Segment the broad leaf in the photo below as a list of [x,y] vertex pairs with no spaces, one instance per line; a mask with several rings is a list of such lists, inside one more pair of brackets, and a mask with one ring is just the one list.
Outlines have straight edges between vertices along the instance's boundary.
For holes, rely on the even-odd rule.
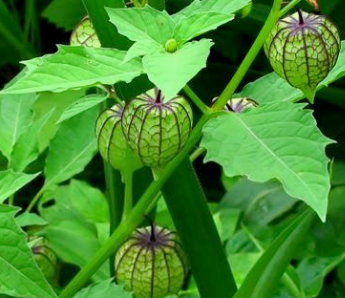
[[318,129],[310,111],[303,110],[304,104],[294,104],[286,102],[262,106],[242,114],[228,113],[217,118],[211,120],[204,126],[204,137],[201,146],[207,149],[206,161],[214,161],[222,165],[227,176],[246,175],[251,180],[258,182],[264,182],[275,178],[282,182],[284,189],[290,196],[302,200],[312,207],[323,221],[326,217],[330,179],[327,167],[328,160],[325,154],[325,148],[331,141],[324,137]]
[[[254,82],[247,84],[241,92],[240,95],[244,97],[249,97],[254,100],[260,104],[282,101],[296,101],[305,98],[303,94],[299,89],[295,88],[288,84],[285,80],[274,73],[271,73],[260,78]],[[345,74],[345,41],[343,41],[340,55],[337,64],[325,79],[325,80],[320,83],[317,89],[319,90],[327,86],[331,83],[344,76]]]
[[0,203],[4,202],[6,199],[12,195],[17,191],[37,177],[40,173],[34,174],[17,173],[12,171],[13,170],[7,170],[5,171],[0,171]]
[[122,286],[117,285],[108,280],[109,281],[104,281],[100,283],[95,284],[84,289],[77,293],[73,298],[107,298],[111,297],[122,298],[132,298],[133,294],[124,290]]
[[222,25],[228,22],[234,18],[226,14],[222,14],[213,12],[204,12],[206,13],[201,13],[190,16],[181,20],[176,27],[174,33],[174,38],[178,41],[185,42],[193,38],[209,31],[213,30]]
[[250,271],[239,290],[234,296],[234,298],[257,298],[270,297],[274,289],[278,284],[281,277],[285,271],[288,265],[293,253],[307,232],[310,227],[311,223],[314,218],[309,209],[307,210],[296,218],[296,219],[279,234],[259,260]]
[[125,8],[107,8],[110,20],[117,28],[119,32],[133,41],[154,41],[161,44],[165,44],[166,41],[172,37],[175,23],[166,11],[159,11],[147,5],[143,8],[133,8],[129,9]]
[[199,1],[201,0],[195,0],[188,6],[173,16],[174,20],[178,21],[185,17],[188,17],[197,14],[207,12],[214,12],[224,14],[231,15],[235,13],[249,4],[252,0],[205,0]]
[[38,97],[33,94],[26,94],[24,95],[1,95],[0,98],[0,149],[5,156],[9,159],[14,146],[20,136],[26,131],[32,120],[33,116],[31,110],[32,105]]
[[97,147],[95,134],[94,130],[96,118],[98,114],[98,108],[93,108],[62,123],[54,139],[51,141],[44,171],[46,179],[45,184],[46,187],[53,184],[58,184],[73,177],[77,173],[81,172],[90,161],[96,152]]
[[166,98],[169,99],[176,95],[200,70],[206,66],[207,58],[210,52],[210,49],[213,44],[210,40],[204,39],[202,41],[187,43],[174,53],[162,52],[154,52],[143,57],[143,66],[151,82],[153,83],[162,90]]
[[57,123],[60,123],[73,117],[81,113],[98,105],[106,100],[108,96],[105,94],[90,94],[92,95],[87,95],[81,98],[75,102],[68,106],[61,116]]
[[114,84],[120,81],[124,81],[128,83],[134,78],[140,75],[142,71],[140,60],[133,59],[126,64],[122,63],[125,56],[126,52],[114,49],[102,48],[96,48],[77,46],[70,47],[59,45],[57,53],[44,56],[23,62],[29,68],[25,76],[9,87],[2,91],[2,93],[13,94],[48,91],[61,92],[66,90],[101,84]]
[[39,148],[39,137],[41,133],[44,126],[53,114],[53,111],[51,111],[45,115],[41,118],[34,122],[28,127],[26,132],[20,136],[13,149],[12,153],[10,157],[10,167],[19,172],[24,171],[27,166],[32,162],[37,159],[40,153]]
[[3,270],[0,270],[0,293],[16,297],[30,298],[43,297],[51,298],[52,297],[56,298],[57,297],[53,290],[43,276],[32,256],[31,251],[28,246],[26,240],[26,236],[18,226],[14,219],[14,214],[16,213],[16,209],[6,206],[0,206],[0,268]]

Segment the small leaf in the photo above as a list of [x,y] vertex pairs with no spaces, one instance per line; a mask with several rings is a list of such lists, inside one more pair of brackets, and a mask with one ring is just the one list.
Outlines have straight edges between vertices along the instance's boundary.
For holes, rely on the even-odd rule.
[[127,53],[124,59],[123,63],[125,63],[137,57],[145,55],[156,51],[163,50],[163,49],[162,45],[154,41],[146,40],[143,41],[135,42],[127,52]]
[[32,174],[18,173],[14,172],[11,170],[7,170],[5,171],[0,171],[0,203],[4,202],[7,198],[14,194],[17,191],[37,177],[40,173]]
[[129,9],[125,8],[108,8],[106,9],[109,15],[111,21],[117,28],[119,32],[133,41],[154,41],[160,44],[164,44],[168,39],[172,37],[175,24],[174,20],[169,15],[166,11],[159,11],[147,5],[143,8],[133,8]]
[[247,6],[252,0],[216,0],[218,1],[210,0],[205,0],[201,1],[199,0],[194,1],[188,6],[176,14],[173,15],[173,20],[178,21],[185,17],[188,17],[197,14],[207,12],[214,12],[223,14],[232,15],[243,8]]
[[13,149],[12,153],[10,157],[10,164],[9,162],[10,167],[19,172],[24,171],[27,166],[32,162],[37,159],[40,153],[39,150],[39,136],[44,126],[53,114],[53,109],[51,111],[30,125],[25,133],[20,136]]
[[154,52],[143,57],[143,66],[151,82],[155,84],[158,88],[162,90],[166,98],[170,99],[176,95],[200,70],[206,66],[206,62],[210,51],[210,49],[213,44],[210,40],[203,39],[202,41],[187,43],[174,53],[160,52]]
[[101,282],[90,286],[82,290],[76,294],[73,298],[107,298],[111,297],[122,298],[132,298],[133,294],[124,290],[122,286],[117,285],[108,280]]
[[61,92],[66,90],[101,84],[114,84],[120,81],[124,81],[128,83],[134,78],[140,75],[142,71],[142,67],[139,60],[133,59],[128,63],[122,63],[126,54],[126,52],[115,49],[101,48],[96,48],[77,46],[65,46],[59,45],[57,53],[43,56],[22,62],[29,68],[24,76],[15,83],[2,91],[2,93],[13,94],[17,94],[46,91]]
[[60,123],[69,119],[77,115],[98,105],[106,100],[108,96],[107,94],[91,94],[83,97],[78,100],[67,107],[66,109],[60,117],[57,123]]
[[38,297],[57,298],[57,297],[53,290],[43,276],[32,256],[31,251],[27,245],[26,236],[18,226],[14,219],[14,215],[17,209],[7,206],[0,206],[0,268],[3,270],[0,270],[0,293],[17,297],[34,298]]
[[328,171],[328,159],[325,154],[325,146],[331,142],[320,133],[310,111],[302,109],[304,104],[294,104],[286,102],[262,106],[242,114],[230,113],[211,120],[204,126],[204,138],[201,145],[208,150],[205,161],[215,161],[222,165],[227,176],[247,175],[249,179],[258,182],[263,182],[276,178],[282,183],[285,190],[290,196],[302,200],[312,207],[323,221],[326,217],[329,191],[330,187],[330,179]]
[[213,30],[235,18],[226,14],[222,14],[213,12],[205,12],[203,13],[195,14],[191,16],[181,19],[181,20],[176,27],[174,33],[174,38],[178,41],[185,42],[209,31]]
[[314,218],[310,210],[307,210],[300,215],[275,238],[275,239],[259,260],[250,271],[238,292],[234,296],[234,298],[257,298],[270,297],[275,287],[288,266],[290,260],[293,252],[297,249],[297,246],[305,236]]
[[54,139],[51,141],[44,171],[46,177],[45,186],[54,184],[58,184],[73,177],[76,174],[82,171],[92,158],[96,152],[97,149],[95,133],[94,131],[95,123],[98,112],[98,108],[93,108],[62,123]]
[[35,213],[28,213],[24,212],[15,218],[16,221],[18,225],[22,227],[31,226],[43,226],[48,224],[48,222],[46,221],[41,217]]
[[33,103],[36,101],[37,97],[35,94],[27,94],[23,95],[0,95],[0,138],[1,140],[0,145],[0,149],[5,156],[9,159],[14,146],[20,136],[26,131],[32,120],[33,116],[31,109]]

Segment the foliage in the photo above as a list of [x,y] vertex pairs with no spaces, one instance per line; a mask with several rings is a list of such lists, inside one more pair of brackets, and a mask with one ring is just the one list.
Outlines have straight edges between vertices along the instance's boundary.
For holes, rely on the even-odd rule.
[[[134,296],[114,281],[114,253],[147,216],[158,225],[177,230],[191,265],[191,274],[181,291],[170,297],[235,298],[274,298],[345,297],[344,184],[344,112],[345,40],[336,65],[318,86],[314,105],[307,105],[304,94],[273,72],[261,48],[278,18],[299,7],[312,12],[316,5],[339,25],[339,31],[344,35],[345,27],[342,21],[345,4],[339,0],[302,1],[294,0],[284,9],[280,1],[260,0],[254,2],[248,16],[241,9],[250,10],[251,0],[134,0],[131,7],[121,0],[67,0],[27,1],[23,10],[20,1],[0,1],[1,72],[0,111],[0,273],[0,294],[15,297],[113,297],[129,298]],[[180,152],[164,165],[154,166],[152,181],[149,167],[127,172],[122,176],[97,154],[96,122],[103,109],[117,104],[124,105],[153,86],[160,88],[166,102],[182,94],[192,106],[195,122],[187,143],[178,145]],[[27,235],[44,237],[59,260],[59,276],[48,283],[33,256],[33,243],[27,241]],[[103,47],[97,48],[67,45],[71,31],[87,12]],[[144,110],[143,119],[135,118],[139,108],[135,107],[128,119],[135,119],[137,137],[141,137],[149,111]],[[233,97],[253,100],[256,104],[240,107],[243,112],[231,111],[232,103],[224,104]],[[157,121],[145,142],[152,144],[160,143],[162,121]],[[123,148],[130,151],[121,162],[121,169],[130,164],[134,155],[123,136]],[[168,133],[177,134],[181,132],[175,127]],[[161,144],[154,151],[161,156]],[[163,126],[176,122],[172,117]],[[176,107],[171,104],[172,114],[176,113]],[[56,52],[52,53],[55,44],[59,44]],[[108,127],[108,133],[112,133],[114,127]],[[23,59],[23,69],[18,66]]]

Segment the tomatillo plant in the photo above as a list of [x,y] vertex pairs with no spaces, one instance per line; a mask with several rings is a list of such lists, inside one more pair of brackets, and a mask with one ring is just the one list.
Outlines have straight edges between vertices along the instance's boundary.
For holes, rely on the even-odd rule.
[[[306,101],[313,103],[319,89],[325,88],[319,99],[327,97],[328,85],[345,74],[344,55],[339,30],[330,18],[311,11],[319,7],[317,1],[305,1],[311,12],[301,11],[296,7],[302,0],[293,0],[283,5],[282,0],[274,0],[269,15],[262,15],[263,26],[243,60],[234,65],[236,70],[226,86],[211,70],[221,53],[224,57],[236,56],[236,42],[221,44],[233,28],[229,22],[238,17],[238,23],[257,20],[258,8],[249,0],[186,0],[182,6],[162,0],[125,2],[121,0],[84,0],[81,19],[61,24],[53,13],[59,5],[59,0],[54,0],[45,11],[51,21],[72,31],[69,45],[59,45],[56,53],[24,61],[25,69],[0,92],[0,135],[3,141],[0,146],[5,169],[0,172],[1,203],[9,202],[0,206],[0,269],[0,294],[14,297],[81,298],[124,297],[147,298],[178,297],[227,298],[328,297],[328,287],[310,285],[308,272],[320,272],[315,283],[320,284],[328,273],[339,270],[337,285],[342,282],[345,248],[337,246],[320,257],[316,248],[328,237],[322,228],[329,212],[330,220],[339,219],[333,212],[340,209],[342,190],[332,189],[326,146],[333,142],[322,133]],[[262,51],[275,71],[245,85],[244,80],[248,74],[258,76],[261,71],[251,71],[252,65]],[[201,156],[221,167],[223,189],[214,186],[220,176],[215,172],[199,181],[200,163],[192,163]],[[36,183],[29,184],[24,200],[18,190],[42,175],[41,188],[36,191]],[[13,206],[20,198],[28,206],[23,213]],[[28,245],[24,231],[35,237]],[[297,245],[309,248],[296,254]],[[72,264],[80,271],[68,273]],[[26,196],[33,193],[33,199],[26,203]],[[344,182],[338,177],[333,186]],[[25,22],[30,23],[33,16],[28,15]],[[146,218],[153,218],[147,228]],[[103,160],[104,180],[101,176]]]

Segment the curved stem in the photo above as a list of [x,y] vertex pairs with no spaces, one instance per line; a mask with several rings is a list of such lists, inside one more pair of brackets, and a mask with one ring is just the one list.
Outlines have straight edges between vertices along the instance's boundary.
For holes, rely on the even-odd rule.
[[124,204],[123,212],[122,217],[122,221],[129,215],[133,207],[133,174],[130,170],[130,172],[124,174],[125,191]]
[[43,185],[43,186],[31,201],[27,208],[26,207],[25,213],[29,213],[39,200],[41,197],[45,189],[45,185]]
[[198,147],[198,148],[194,150],[192,154],[191,153],[190,158],[191,162],[194,162],[199,156],[203,154],[206,150],[205,148]]
[[300,0],[293,0],[282,9],[279,14],[279,17],[282,17],[287,13],[295,6],[300,2],[302,1]]
[[224,90],[217,100],[213,107],[214,111],[223,109],[222,108],[226,105],[227,101],[231,98],[238,87],[242,81],[249,69],[252,64],[259,53],[267,38],[270,32],[276,23],[279,18],[280,12],[280,8],[283,0],[275,0],[272,7],[271,11],[262,29],[254,43],[246,56],[237,71]]
[[196,94],[187,84],[183,89],[187,95],[193,102],[197,107],[203,114],[208,114],[212,111],[211,110]]

